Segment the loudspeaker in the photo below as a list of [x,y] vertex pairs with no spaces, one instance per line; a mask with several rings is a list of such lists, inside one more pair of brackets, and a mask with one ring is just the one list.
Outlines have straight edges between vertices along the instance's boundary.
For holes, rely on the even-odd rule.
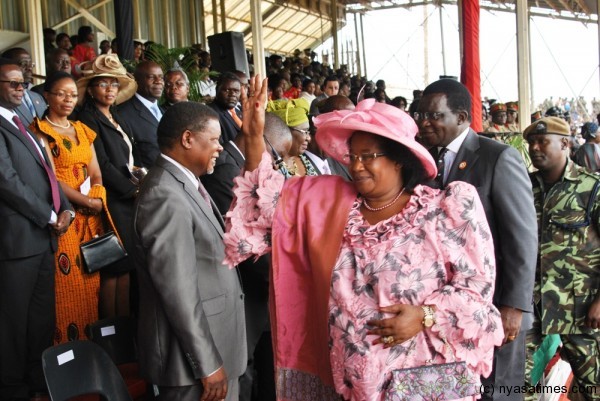
[[244,41],[244,35],[240,32],[225,32],[208,36],[208,41],[212,64],[212,69],[219,72],[231,72],[238,70],[243,72],[249,77],[249,70]]

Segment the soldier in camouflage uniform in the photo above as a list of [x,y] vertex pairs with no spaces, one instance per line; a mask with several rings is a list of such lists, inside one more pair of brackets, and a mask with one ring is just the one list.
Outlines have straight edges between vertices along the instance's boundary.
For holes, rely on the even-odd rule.
[[581,392],[586,391],[579,399],[596,400],[600,399],[600,283],[600,197],[598,192],[600,177],[590,173],[573,163],[567,156],[570,133],[569,125],[562,119],[555,117],[546,117],[535,122],[525,130],[524,135],[529,144],[529,151],[533,164],[539,171],[531,174],[535,204],[538,220],[539,244],[534,297],[536,319],[533,327],[528,334],[528,362],[532,361],[532,354],[547,334],[559,334],[563,343],[562,357],[570,363],[574,376],[574,385],[581,386]]

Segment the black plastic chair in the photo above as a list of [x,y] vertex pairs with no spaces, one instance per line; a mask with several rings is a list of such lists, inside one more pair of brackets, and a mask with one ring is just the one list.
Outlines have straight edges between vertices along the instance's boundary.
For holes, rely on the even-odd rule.
[[98,394],[102,396],[108,401],[132,401],[128,391],[119,371],[109,356],[97,345],[90,341],[74,341],[48,348],[42,355],[43,369],[51,401],[61,401],[85,394]]
[[116,365],[126,363],[137,362],[137,350],[135,338],[135,320],[129,317],[115,317],[97,321],[91,324],[86,327],[86,332],[89,339],[100,346],[111,358]]
[[129,393],[134,400],[145,398],[147,393],[147,382],[139,375],[139,367],[137,355],[136,336],[136,328],[135,319],[128,317],[114,317],[97,321],[91,324],[86,327],[86,333],[89,339],[99,345],[111,358],[118,368],[126,384]]

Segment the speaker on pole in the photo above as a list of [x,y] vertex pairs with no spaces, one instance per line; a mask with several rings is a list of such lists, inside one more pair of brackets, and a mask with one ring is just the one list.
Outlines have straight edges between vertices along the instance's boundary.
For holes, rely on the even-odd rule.
[[220,72],[232,72],[236,70],[244,72],[249,77],[249,69],[244,41],[244,35],[240,32],[224,32],[207,37],[212,63],[212,70]]

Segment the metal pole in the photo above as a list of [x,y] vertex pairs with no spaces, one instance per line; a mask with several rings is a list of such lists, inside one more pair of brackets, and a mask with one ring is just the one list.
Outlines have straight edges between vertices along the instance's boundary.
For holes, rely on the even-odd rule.
[[360,52],[361,48],[360,44],[360,40],[358,32],[358,17],[357,12],[353,14],[354,19],[354,23],[356,42],[356,56],[357,74],[360,78],[361,76],[362,69],[361,66],[361,56]]
[[361,40],[363,61],[364,69],[364,76],[366,77],[368,76],[367,71],[367,63],[365,46],[364,33],[364,22],[363,15],[361,12],[360,16],[360,20]]
[[251,28],[252,26],[252,39],[254,67],[254,73],[264,78],[266,74],[265,57],[263,43],[263,21],[261,11],[261,0],[250,0]]
[[213,34],[217,34],[219,32],[218,25],[218,7],[217,0],[212,0],[212,7],[213,27]]
[[441,47],[442,52],[443,70],[443,74],[447,76],[446,61],[445,40],[444,35],[443,16],[442,9],[442,5],[440,2],[439,9],[439,19],[440,25]]
[[196,17],[197,19],[197,25],[199,25],[199,38],[197,39],[202,46],[202,49],[207,50],[206,35],[206,21],[205,16],[204,1],[197,1],[197,6],[198,4]]
[[429,82],[429,69],[428,46],[428,20],[427,16],[428,12],[428,7],[426,3],[423,8],[423,12],[424,20],[423,24],[424,38],[424,43],[423,47],[424,51],[424,68],[423,75],[424,85],[427,86]]
[[225,4],[225,0],[221,0],[220,3],[220,10],[221,24],[221,28],[222,32],[226,32],[227,30],[226,11]]
[[331,0],[332,14],[332,23],[331,27],[333,40],[333,46],[334,70],[339,69],[339,61],[338,38],[338,29],[337,0]]
[[40,0],[33,0],[33,6],[29,11],[29,16],[28,20],[31,46],[31,50],[30,54],[32,59],[36,61],[36,66],[34,69],[34,74],[45,76],[46,73],[45,68],[45,57],[43,39],[42,11]]
[[518,76],[519,112],[519,128],[521,132],[530,124],[530,77],[529,73],[530,69],[529,65],[530,61],[529,56],[530,52],[529,45],[529,21],[527,0],[516,0],[517,50]]

